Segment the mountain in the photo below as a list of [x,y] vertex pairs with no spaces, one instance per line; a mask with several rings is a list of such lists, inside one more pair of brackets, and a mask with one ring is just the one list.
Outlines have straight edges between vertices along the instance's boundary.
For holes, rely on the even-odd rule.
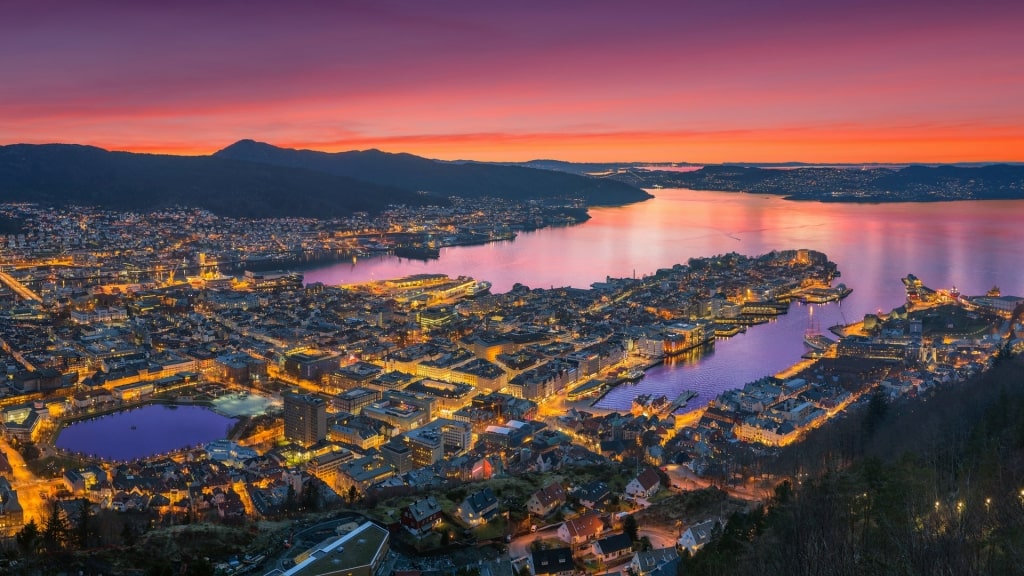
[[237,217],[261,217],[284,216],[326,217],[342,216],[357,211],[378,211],[391,203],[420,204],[445,204],[446,199],[427,196],[392,186],[365,182],[321,172],[207,156],[194,157],[113,152],[90,146],[54,144],[50,145],[13,145],[0,147],[0,202],[27,201],[57,205],[95,205],[111,209],[144,211],[180,205],[204,208],[221,215]]
[[281,148],[250,140],[243,140],[213,154],[216,158],[303,169],[416,191],[427,191],[436,195],[470,197],[490,196],[513,199],[540,198],[583,198],[588,205],[617,205],[647,200],[651,195],[626,183],[554,171],[496,164],[440,162],[408,154],[387,153],[376,150],[331,153]]
[[836,202],[890,202],[1001,199],[1024,199],[1024,165],[995,164],[983,166],[959,166],[951,165],[931,166],[913,165],[900,168],[892,167],[864,169],[827,167],[805,167],[789,169],[776,169],[729,165],[709,166],[689,172],[631,169],[620,170],[605,177],[640,187],[687,188],[701,190],[745,192],[782,195],[795,200],[814,200]]

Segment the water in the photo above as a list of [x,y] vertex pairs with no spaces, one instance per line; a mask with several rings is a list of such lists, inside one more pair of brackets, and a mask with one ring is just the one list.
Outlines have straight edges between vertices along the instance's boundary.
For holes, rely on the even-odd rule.
[[[440,260],[425,262],[387,257],[306,270],[305,281],[338,284],[383,279],[424,272],[471,276],[493,282],[493,291],[504,292],[517,282],[533,287],[567,286],[584,287],[608,277],[641,276],[689,259],[731,252],[755,255],[774,250],[808,248],[826,253],[840,267],[841,280],[855,291],[840,305],[815,306],[816,323],[822,328],[861,319],[865,313],[890,310],[905,302],[901,277],[913,272],[929,286],[939,288],[958,287],[966,295],[980,294],[999,284],[1004,294],[1024,294],[1024,266],[1020,266],[1020,255],[1024,253],[1024,228],[1020,224],[1024,201],[863,204],[797,202],[759,195],[681,190],[652,190],[655,199],[624,207],[591,209],[592,219],[583,225],[524,233],[512,242],[443,249]],[[673,397],[687,388],[701,393],[689,406],[701,406],[720,392],[780,370],[797,362],[806,350],[802,340],[809,323],[809,307],[794,305],[789,314],[770,324],[751,327],[746,334],[718,341],[712,353],[696,360],[655,368],[638,385],[616,388],[598,406],[625,409],[637,393],[659,392]]]
[[139,459],[166,453],[187,447],[193,447],[205,444],[211,441],[225,438],[234,420],[201,406],[170,406],[159,404],[151,404],[127,411],[115,413],[89,420],[79,421],[71,424],[61,432],[56,442],[58,448],[89,455],[94,455],[108,460],[123,461]]

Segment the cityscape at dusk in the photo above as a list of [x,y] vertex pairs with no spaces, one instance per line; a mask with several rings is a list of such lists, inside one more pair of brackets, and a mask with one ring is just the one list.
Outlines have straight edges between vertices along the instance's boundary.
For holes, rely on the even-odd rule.
[[1024,106],[1023,4],[870,0],[629,4],[611,1],[501,4],[473,2],[47,2],[13,4],[0,11],[0,473],[0,574],[26,576],[844,576],[1024,574]]

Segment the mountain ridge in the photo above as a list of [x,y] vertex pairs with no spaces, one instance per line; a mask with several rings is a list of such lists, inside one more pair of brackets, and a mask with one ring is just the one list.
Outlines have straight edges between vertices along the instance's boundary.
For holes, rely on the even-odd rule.
[[496,196],[519,199],[583,198],[588,205],[621,204],[645,200],[651,195],[628,184],[528,168],[450,166],[410,154],[394,154],[373,150],[336,154],[286,149],[251,140],[242,140],[210,156],[186,156],[110,151],[94,146],[78,144],[16,144],[0,146],[0,202],[33,202],[50,205],[94,205],[117,210],[147,211],[177,206],[204,208],[220,215],[236,217],[340,217],[360,211],[375,213],[392,204],[419,205],[448,205],[448,196]]
[[323,172],[418,191],[426,191],[442,196],[523,198],[582,198],[588,206],[631,203],[651,198],[649,194],[629,184],[554,171],[526,167],[476,163],[457,164],[436,161],[406,153],[391,153],[373,149],[362,151],[328,152],[283,148],[252,140],[241,140],[215,153],[213,157],[273,164]]

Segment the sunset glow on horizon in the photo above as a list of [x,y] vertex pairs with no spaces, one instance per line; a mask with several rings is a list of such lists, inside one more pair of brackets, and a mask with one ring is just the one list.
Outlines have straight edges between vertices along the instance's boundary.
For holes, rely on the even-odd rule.
[[307,3],[286,9],[272,2],[145,4],[42,2],[9,7],[1,24],[0,144],[67,142],[149,153],[208,154],[246,137],[286,147],[334,151],[375,148],[442,159],[692,162],[947,162],[1024,161],[1024,55],[1019,39],[1024,6],[1018,2],[965,3],[788,0],[783,2],[649,3],[641,10],[622,2],[517,3],[514,7],[473,2]]

